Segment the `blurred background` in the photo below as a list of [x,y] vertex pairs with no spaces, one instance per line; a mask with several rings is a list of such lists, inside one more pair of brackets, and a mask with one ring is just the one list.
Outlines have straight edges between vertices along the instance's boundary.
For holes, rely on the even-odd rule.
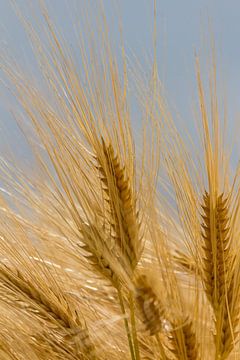
[[[169,105],[175,115],[175,122],[180,118],[188,124],[191,133],[193,123],[194,111],[197,101],[195,70],[195,53],[199,54],[203,65],[203,71],[207,80],[207,71],[211,53],[211,42],[214,38],[219,77],[219,85],[220,95],[226,99],[230,133],[234,133],[233,123],[240,123],[239,115],[240,75],[239,71],[240,57],[240,4],[239,0],[156,0],[157,8],[156,14],[157,24],[157,59],[160,78],[163,83]],[[121,27],[123,41],[126,48],[126,53],[133,63],[136,56],[142,67],[142,71],[149,75],[153,57],[154,2],[150,0],[46,0],[50,15],[56,25],[61,31],[73,50],[77,47],[75,23],[80,30],[86,13],[93,31],[98,31],[98,17],[101,11],[101,3],[107,18],[111,39],[117,56],[121,57],[121,39],[119,30]],[[0,26],[1,48],[8,51],[31,73],[37,76],[36,65],[29,41],[20,22],[13,9],[11,0],[0,0]],[[24,141],[20,140],[19,133],[12,116],[9,111],[13,103],[9,92],[1,82],[0,119],[0,152],[4,151],[8,147],[15,150],[23,157],[27,156]],[[22,13],[32,20],[32,10],[37,8],[39,0],[14,0]],[[137,113],[133,111],[133,122],[137,122]]]

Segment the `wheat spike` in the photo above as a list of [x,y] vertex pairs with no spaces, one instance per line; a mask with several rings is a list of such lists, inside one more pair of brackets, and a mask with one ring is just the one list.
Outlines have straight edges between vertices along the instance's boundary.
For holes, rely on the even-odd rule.
[[138,215],[136,209],[136,200],[134,197],[132,188],[129,177],[126,173],[126,169],[120,165],[120,161],[117,155],[115,155],[111,143],[107,146],[102,138],[103,158],[104,159],[98,158],[99,166],[98,167],[100,174],[100,178],[103,184],[103,188],[107,196],[108,201],[110,205],[110,218],[109,222],[112,227],[112,235],[124,255],[127,259],[132,269],[136,267],[138,261],[141,253],[141,243],[139,235],[139,227]]
[[173,321],[171,325],[172,325],[172,330],[168,333],[169,345],[169,349],[176,359],[196,360],[199,359],[198,352],[198,346],[195,332],[193,328],[193,324],[188,315],[184,320],[180,321]]
[[[235,262],[231,245],[230,218],[227,202],[228,198],[224,198],[222,194],[217,197],[216,206],[212,211],[212,217],[210,209],[210,198],[207,192],[204,197],[204,203],[203,207],[204,213],[203,218],[204,222],[203,227],[203,238],[204,242],[203,249],[204,253],[203,278],[206,294],[213,308],[215,316],[215,326],[216,328],[214,337],[216,346],[216,355],[220,359],[226,359],[232,350],[238,334],[237,328],[239,323],[239,306],[236,299],[239,295],[238,285],[236,285],[238,270],[236,273]],[[215,242],[212,234],[215,234]],[[214,232],[211,228],[214,227]]]
[[81,245],[81,248],[88,253],[87,258],[92,267],[96,270],[106,278],[112,283],[114,287],[118,287],[119,282],[119,278],[116,273],[116,272],[112,267],[110,263],[111,260],[116,262],[118,261],[117,257],[117,253],[113,254],[110,249],[108,243],[110,242],[102,236],[106,235],[104,231],[97,228],[96,226],[92,225],[83,224],[81,231],[83,238],[84,245]]
[[[14,271],[2,263],[0,270],[1,288],[0,297],[7,302],[11,300],[17,305],[19,303],[20,308],[26,306],[28,310],[31,313],[41,317],[51,323],[55,324],[55,329],[59,328],[65,331],[64,338],[68,337],[72,340],[79,339],[79,345],[77,342],[75,352],[79,348],[94,359],[94,347],[89,338],[87,329],[84,329],[77,311],[72,308],[70,304],[69,299],[65,298],[63,294],[54,294],[53,290],[48,289],[46,293],[27,279],[18,269]],[[67,346],[68,342],[65,343]]]
[[225,290],[229,285],[228,271],[231,267],[231,263],[230,240],[231,242],[229,227],[229,217],[227,203],[227,198],[223,199],[223,193],[217,199],[215,208],[210,209],[210,197],[207,192],[204,196],[204,205],[202,206],[204,211],[202,228],[203,228],[202,236],[204,241],[203,246],[203,274],[206,294],[214,309],[216,311],[223,300],[223,296],[225,295]]
[[150,331],[150,335],[154,335],[161,331],[163,326],[162,323],[165,317],[165,311],[160,299],[157,296],[151,286],[146,276],[142,275],[137,278],[136,283],[136,300],[138,304],[142,320],[146,330]]
[[155,335],[157,340],[161,359],[168,360],[168,359],[163,343],[158,334],[159,332],[163,330],[163,324],[166,319],[165,310],[161,301],[153,289],[150,282],[146,275],[140,275],[136,280],[136,293],[135,295],[142,323],[144,324],[145,330],[147,330],[151,336]]
[[[157,295],[154,291],[146,276],[144,275],[137,278],[136,293],[136,298],[140,311],[141,317],[145,327],[150,333],[150,335],[157,335],[160,331],[166,336],[166,343],[164,346],[174,355],[176,359],[194,360],[198,360],[198,346],[195,332],[193,328],[193,324],[189,315],[180,321],[172,320],[170,315]],[[162,354],[167,360],[168,356],[163,347],[162,350]]]

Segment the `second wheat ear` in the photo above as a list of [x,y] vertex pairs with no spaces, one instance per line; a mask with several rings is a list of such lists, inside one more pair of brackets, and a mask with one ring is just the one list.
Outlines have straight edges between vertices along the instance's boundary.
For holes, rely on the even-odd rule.
[[83,324],[77,311],[66,297],[59,291],[58,294],[40,284],[38,286],[33,282],[27,280],[26,275],[22,274],[19,270],[13,270],[4,265],[1,265],[0,272],[1,286],[0,295],[0,299],[5,299],[9,298],[9,302],[15,303],[17,307],[35,316],[40,320],[43,319],[43,323],[46,321],[45,333],[52,333],[52,341],[57,341],[58,337],[62,338],[61,342],[61,346],[65,347],[77,355],[81,353],[89,354],[93,358],[95,357],[94,352],[95,354],[94,346],[89,337],[88,331]]
[[238,271],[235,267],[235,258],[232,237],[228,197],[224,197],[224,193],[217,196],[214,204],[207,191],[204,196],[204,205],[202,206],[204,213],[202,216],[204,221],[202,226],[203,230],[202,235],[204,242],[202,246],[203,250],[203,269],[202,273],[205,290],[208,299],[213,309],[215,318],[215,339],[217,350],[221,355],[221,359],[225,359],[231,351],[238,334],[239,316],[240,318],[239,308],[236,304],[236,296],[239,296],[239,289],[235,288],[236,284],[234,284]]
[[222,303],[226,289],[229,284],[229,274],[232,264],[231,253],[231,241],[229,223],[229,213],[227,205],[227,198],[224,199],[222,194],[216,198],[216,203],[214,204],[210,198],[209,194],[205,192],[204,199],[204,203],[203,207],[204,213],[202,216],[203,220],[202,229],[203,229],[202,236],[204,242],[202,246],[204,253],[203,262],[205,290],[208,298],[215,311],[219,306]]
[[[172,318],[170,313],[170,309],[166,306],[155,292],[149,280],[146,275],[140,275],[136,281],[136,298],[142,321],[146,330],[150,333],[150,336],[155,335],[160,347],[160,352],[163,359],[167,359],[171,358],[171,354],[177,358],[182,359],[195,360],[199,359],[198,352],[198,345],[192,321],[189,315],[184,317],[184,316]],[[159,335],[161,332],[161,338]]]

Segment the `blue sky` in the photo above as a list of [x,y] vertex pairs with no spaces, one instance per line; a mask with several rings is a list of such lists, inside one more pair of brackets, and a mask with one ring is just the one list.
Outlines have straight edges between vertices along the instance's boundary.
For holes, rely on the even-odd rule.
[[[159,72],[165,86],[170,104],[179,112],[180,116],[190,123],[193,115],[193,108],[195,92],[194,55],[195,50],[200,53],[203,60],[209,60],[206,50],[210,42],[210,38],[213,34],[216,43],[218,68],[220,75],[219,87],[221,91],[226,88],[230,124],[239,113],[240,77],[239,67],[240,61],[240,48],[239,44],[240,32],[240,0],[157,0],[157,53]],[[118,17],[122,19],[123,29],[123,37],[128,52],[132,51],[145,64],[144,58],[152,56],[153,42],[153,0],[121,0],[117,1],[102,0],[108,20],[111,36],[117,52],[120,51],[118,24]],[[0,0],[0,41],[11,50],[22,63],[28,62],[30,67],[33,60],[28,42],[23,30],[12,9],[9,0]],[[74,44],[74,40],[72,22],[74,18],[79,20],[77,11],[85,4],[86,0],[48,0],[50,11],[56,23],[63,31],[68,40]],[[16,130],[7,113],[6,106],[6,94],[0,102],[1,129],[8,130],[8,135],[0,129],[0,139],[4,139],[4,143],[11,142]],[[96,16],[96,4],[101,2],[97,0],[88,0],[88,5],[90,16],[94,24]],[[29,4],[33,5],[38,2],[34,0],[16,0],[17,4],[22,8],[24,13],[28,13]],[[5,92],[1,86],[1,96]]]

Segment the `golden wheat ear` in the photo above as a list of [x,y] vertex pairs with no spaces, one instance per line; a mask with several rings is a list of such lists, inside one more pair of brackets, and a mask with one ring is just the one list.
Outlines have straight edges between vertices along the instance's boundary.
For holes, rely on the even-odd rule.
[[199,354],[199,346],[197,342],[196,336],[192,320],[191,320],[190,316],[186,316],[185,318],[183,317],[180,319],[173,321],[172,325],[172,329],[169,334],[168,339],[168,345],[170,352],[174,355],[176,359],[182,359],[195,360],[200,359]]
[[83,245],[80,245],[82,249],[87,253],[86,257],[88,261],[91,265],[94,270],[110,281],[112,285],[116,288],[120,285],[120,278],[118,270],[120,269],[121,265],[120,261],[117,257],[117,253],[114,254],[109,247],[109,243],[112,239],[107,237],[103,229],[99,229],[99,228],[93,225],[84,224],[81,228],[81,233],[83,237]]
[[140,236],[140,230],[139,215],[136,208],[137,204],[137,200],[134,194],[132,179],[130,177],[127,173],[125,166],[121,166],[119,157],[114,152],[112,144],[107,145],[104,139],[102,137],[102,150],[99,156],[96,156],[103,190],[105,193],[105,199],[109,205],[109,221],[111,228],[111,236],[116,242],[123,255],[127,260],[131,269],[134,270],[138,262],[142,252],[142,244]]
[[47,336],[45,336],[45,342],[47,343],[49,335],[50,342],[55,341],[59,338],[60,343],[75,354],[80,353],[84,353],[91,358],[95,358],[94,351],[94,347],[90,340],[87,328],[84,328],[83,322],[78,311],[66,296],[58,290],[54,283],[51,284],[50,278],[46,279],[47,285],[44,284],[44,278],[38,277],[35,279],[27,274],[23,274],[19,269],[12,269],[1,263],[0,270],[0,277],[1,281],[0,294],[0,298],[11,304],[13,308],[26,309],[28,313],[38,321],[43,322]]
[[[10,305],[5,301],[4,302],[0,301],[1,314],[0,325],[0,359],[5,360],[20,360],[24,359],[29,360],[43,360],[47,358],[47,354],[42,348],[42,353],[38,353],[33,347],[33,334],[35,334],[39,331],[39,327],[21,311],[18,311]],[[57,360],[53,353],[53,360]],[[72,358],[67,360],[76,360]]]
[[235,252],[233,248],[233,238],[234,234],[231,230],[231,217],[229,207],[229,198],[221,194],[217,196],[214,204],[209,194],[206,191],[203,198],[203,203],[202,208],[204,212],[202,216],[203,220],[202,227],[202,235],[203,243],[202,247],[203,255],[203,262],[202,275],[205,292],[214,312],[215,320],[215,333],[214,337],[216,349],[216,356],[219,356],[219,359],[226,359],[233,349],[238,335],[238,330],[240,310],[239,305],[237,305],[239,294],[239,271],[236,266],[236,261]]
[[157,341],[158,346],[161,359],[167,360],[168,359],[164,345],[164,341],[158,334],[163,331],[164,322],[166,319],[165,309],[161,301],[153,289],[150,282],[146,275],[139,275],[135,281],[135,296],[137,307],[139,311],[139,315],[142,322],[144,326],[145,331],[149,332],[150,336],[155,336]]
[[[151,336],[155,335],[157,339],[159,347],[159,350],[163,359],[170,359],[172,355],[175,359],[194,360],[199,359],[199,347],[197,341],[193,323],[189,314],[186,316],[182,315],[180,316],[175,314],[171,315],[171,313],[164,303],[161,300],[154,290],[147,276],[141,274],[136,281],[136,299],[139,309],[142,321],[146,330],[148,330]],[[161,338],[159,335],[161,332]]]
[[149,331],[150,335],[154,335],[158,333],[163,330],[163,324],[162,322],[165,318],[165,310],[163,305],[160,300],[155,293],[150,284],[146,276],[142,275],[137,278],[136,283],[136,301],[138,305],[142,321],[146,330]]
[[223,199],[223,194],[219,195],[216,200],[216,204],[213,203],[207,191],[203,197],[203,203],[202,207],[204,211],[202,227],[202,233],[203,243],[202,247],[203,253],[203,270],[205,289],[208,298],[214,309],[217,309],[219,305],[223,300],[226,288],[229,284],[229,275],[232,265],[232,260],[231,241],[229,224],[230,218],[227,203],[228,198]]

